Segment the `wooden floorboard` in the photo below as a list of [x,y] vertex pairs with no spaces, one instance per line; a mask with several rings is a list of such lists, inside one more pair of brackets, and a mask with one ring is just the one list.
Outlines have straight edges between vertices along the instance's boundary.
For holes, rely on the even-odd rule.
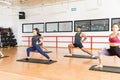
[[[11,48],[2,48],[0,49],[4,54],[5,55],[10,56],[6,58],[1,58],[0,61],[0,80],[8,80],[6,79],[13,80],[119,80],[120,78],[119,76],[120,74],[114,73],[103,72],[91,71],[88,69],[93,65],[94,65],[98,64],[98,60],[92,59],[73,58],[67,58],[63,56],[68,53],[68,52],[67,48],[49,48],[47,49],[53,52],[51,54],[47,54],[54,60],[57,60],[57,62],[53,64],[48,65],[42,64],[28,63],[15,61],[18,59],[25,58],[26,56],[26,48],[28,47],[13,47]],[[103,63],[104,65],[115,66],[120,66],[120,59],[116,57],[112,57],[104,56],[103,59]],[[31,58],[41,59],[45,59],[43,56],[38,53],[31,52]],[[76,54],[89,55],[85,53],[78,49],[74,49],[74,53]],[[94,50],[93,52],[96,56],[97,54],[97,50]]]

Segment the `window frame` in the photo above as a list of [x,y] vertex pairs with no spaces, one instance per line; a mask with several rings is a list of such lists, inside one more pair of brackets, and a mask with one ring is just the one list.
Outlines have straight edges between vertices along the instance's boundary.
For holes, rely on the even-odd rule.
[[[73,32],[73,21],[58,21],[56,22],[46,22],[45,25],[45,32],[48,33],[53,33],[66,32]],[[71,26],[69,27],[71,27],[71,31],[60,31],[60,23],[68,23],[71,22]],[[53,23],[57,23],[57,31],[47,31],[48,27],[47,24],[52,24]]]
[[100,31],[98,32],[105,31],[109,31],[109,18],[105,18],[103,19],[95,19],[91,20],[91,24],[92,26],[92,21],[93,21],[97,20],[95,21],[99,20],[97,21],[102,20],[107,20],[108,22],[108,26],[107,24],[108,28],[107,30],[91,30],[91,32],[96,31]]
[[[61,21],[61,22],[58,23],[58,24],[59,32],[73,32],[73,21]],[[71,30],[69,31],[60,31],[60,25],[59,24],[62,23],[69,23],[70,22],[71,24],[70,28],[71,26]]]
[[[22,26],[22,33],[32,33],[34,28],[36,27],[33,25],[38,24],[43,24],[43,31],[40,31],[40,33],[44,33],[44,25],[45,27],[44,23],[40,22],[42,23],[23,23]],[[24,26],[26,25],[31,25],[31,31],[26,32],[28,31],[24,31]]]
[[[45,25],[45,32],[50,33],[58,32],[59,31],[58,28],[59,30],[58,26],[58,22],[46,22]],[[48,28],[46,27],[48,27],[47,24],[52,24],[53,23],[57,23],[57,31],[47,31]]]
[[[109,31],[109,18],[106,18],[102,19],[95,19],[83,20],[75,20],[74,23],[74,32],[76,32],[75,28],[76,30],[75,26],[76,28],[76,22],[82,21],[80,22],[84,21],[82,22],[87,21],[91,22],[90,23],[89,28],[90,26],[90,30],[81,30],[84,32],[98,32],[105,31]],[[98,20],[107,20],[108,22],[108,26],[107,24],[108,28],[107,30],[91,30],[92,22],[93,21],[97,21]]]
[[[44,23],[33,23],[33,27],[33,28],[37,28],[34,26],[36,24],[43,24],[43,31],[39,31],[40,33],[44,33],[44,25],[45,27]],[[40,30],[38,27],[37,27],[39,30]]]
[[[112,25],[116,23],[113,23],[113,20],[118,19],[120,19],[120,18],[111,18],[111,32],[112,30]],[[120,28],[120,23],[117,23],[119,26]],[[120,31],[120,30],[119,29],[119,31]]]
[[[33,24],[29,23],[24,23],[26,24],[22,24],[22,33],[32,33],[33,28]],[[27,25],[31,25],[31,29],[32,27],[31,31],[24,31],[24,26]]]
[[[75,20],[74,23],[74,32],[78,32],[75,30],[77,29],[76,22],[81,22],[79,21],[83,22],[86,21],[84,22],[89,21],[91,20]],[[89,32],[91,30],[81,30],[84,32]],[[91,26],[91,21],[90,24]],[[81,26],[80,24],[79,26]],[[89,25],[89,27],[90,27],[90,26]]]

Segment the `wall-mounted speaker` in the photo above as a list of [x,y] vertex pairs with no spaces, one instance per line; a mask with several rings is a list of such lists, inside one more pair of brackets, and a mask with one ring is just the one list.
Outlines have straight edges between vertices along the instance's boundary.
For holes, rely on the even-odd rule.
[[19,19],[25,19],[25,12],[19,12]]

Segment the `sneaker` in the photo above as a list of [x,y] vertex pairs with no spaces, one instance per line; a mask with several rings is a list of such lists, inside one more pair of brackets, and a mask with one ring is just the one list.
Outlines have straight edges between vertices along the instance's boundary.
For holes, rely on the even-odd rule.
[[67,56],[72,56],[72,54],[67,54]]
[[47,61],[51,62],[53,60],[50,59]]
[[4,55],[1,55],[0,57],[4,57]]
[[96,66],[94,67],[96,68],[103,68],[103,65],[98,65]]
[[93,55],[90,57],[94,58],[97,56]]
[[0,57],[4,57],[3,53],[1,51],[0,53]]
[[25,58],[25,60],[29,60],[31,58]]

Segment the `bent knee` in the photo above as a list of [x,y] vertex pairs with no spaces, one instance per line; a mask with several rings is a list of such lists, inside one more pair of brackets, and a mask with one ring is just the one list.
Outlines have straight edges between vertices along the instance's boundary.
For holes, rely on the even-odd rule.
[[30,48],[25,49],[28,51],[30,51]]
[[69,44],[68,46],[69,48],[73,47],[73,44]]

